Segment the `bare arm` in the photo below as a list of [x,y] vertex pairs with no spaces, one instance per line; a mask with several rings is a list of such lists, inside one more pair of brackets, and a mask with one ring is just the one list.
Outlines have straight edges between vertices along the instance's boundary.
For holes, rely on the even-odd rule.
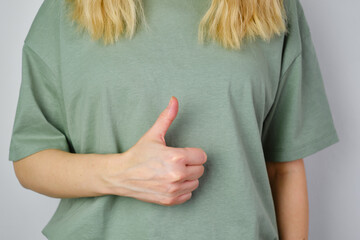
[[65,152],[57,149],[49,149],[40,151],[25,158],[14,162],[14,170],[19,181],[23,187],[51,197],[60,198],[70,198],[81,197],[100,196],[106,194],[105,183],[101,180],[106,174],[108,165],[110,158],[118,158],[120,162],[123,154],[77,154]]
[[182,203],[190,199],[193,191],[197,188],[199,183],[198,179],[202,176],[204,169],[203,165],[206,161],[206,153],[200,148],[176,148],[166,146],[164,138],[167,130],[178,113],[178,103],[176,98],[172,96],[172,104],[162,112],[151,128],[141,137],[137,143],[124,153],[108,154],[86,154],[70,153],[55,149],[48,149],[40,151],[15,162],[14,163],[15,172],[19,181],[24,187],[48,196],[60,198],[68,198],[98,196],[109,194],[136,198],[140,200],[165,205],[173,205]]
[[305,169],[303,159],[298,159],[298,160],[287,162],[266,162],[270,182],[275,206],[280,240],[308,240],[308,210],[309,212]]

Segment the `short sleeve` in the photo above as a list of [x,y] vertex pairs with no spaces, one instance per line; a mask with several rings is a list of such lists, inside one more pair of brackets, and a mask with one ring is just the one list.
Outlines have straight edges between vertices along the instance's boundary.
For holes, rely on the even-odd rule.
[[[292,21],[293,25],[286,38],[285,46],[283,52],[282,73],[280,76],[278,87],[275,99],[263,123],[262,137],[262,141],[265,159],[267,161],[284,162],[304,158],[325,148],[339,141],[339,138],[336,131],[326,93],[323,80],[309,27],[307,23],[299,1],[295,0],[297,3],[298,10],[297,20]],[[299,46],[301,51],[295,55],[294,52],[295,46]]]
[[56,77],[48,66],[38,54],[30,47],[25,43],[22,49],[22,77],[17,106],[15,118],[13,125],[9,153],[9,161],[16,161],[41,150],[53,148],[65,151],[69,151],[69,147],[65,131],[65,120],[62,108],[60,103],[61,99],[59,90],[60,86],[56,81]]

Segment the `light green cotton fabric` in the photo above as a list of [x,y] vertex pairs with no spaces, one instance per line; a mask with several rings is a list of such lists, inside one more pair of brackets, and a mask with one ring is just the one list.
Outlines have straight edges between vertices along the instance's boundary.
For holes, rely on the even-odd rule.
[[289,34],[274,37],[269,43],[258,39],[252,43],[247,43],[242,50],[226,50],[214,41],[203,45],[197,43],[197,31],[198,23],[210,4],[211,0],[187,1],[172,0],[168,1],[152,0],[143,1],[145,13],[150,29],[146,30],[141,24],[133,40],[123,39],[113,45],[105,47],[101,42],[91,41],[88,34],[76,34],[76,27],[65,16],[66,7],[63,0],[45,0],[36,16],[24,43],[22,80],[8,160],[15,161],[41,150],[54,148],[75,153],[121,153],[132,147],[152,125],[174,95],[179,101],[179,111],[165,138],[168,146],[203,148],[208,157],[200,183],[190,200],[180,205],[166,206],[145,202],[132,198],[112,195],[69,199],[62,199],[54,215],[41,232],[51,240],[119,239],[134,240],[164,239],[169,240],[209,240],[213,239],[272,240],[279,239],[272,196],[267,174],[265,161],[286,162],[306,157],[339,141],[334,125],[308,24],[299,0],[284,0],[288,18]]

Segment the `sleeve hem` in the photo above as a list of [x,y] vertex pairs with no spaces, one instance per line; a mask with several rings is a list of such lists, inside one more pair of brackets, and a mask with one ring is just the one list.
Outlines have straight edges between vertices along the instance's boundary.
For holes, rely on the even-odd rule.
[[292,150],[282,150],[268,151],[264,150],[264,154],[265,158],[266,161],[281,162],[287,162],[303,158],[313,154],[325,148],[338,142],[339,142],[339,138],[336,132],[337,131],[331,131],[331,132],[314,139],[308,142],[300,148],[299,148]]
[[69,148],[67,146],[53,145],[48,145],[50,146],[45,146],[39,147],[32,149],[31,149],[17,153],[10,154],[8,160],[14,162],[22,159],[28,156],[36,153],[43,150],[50,149],[56,149],[64,151],[69,152]]

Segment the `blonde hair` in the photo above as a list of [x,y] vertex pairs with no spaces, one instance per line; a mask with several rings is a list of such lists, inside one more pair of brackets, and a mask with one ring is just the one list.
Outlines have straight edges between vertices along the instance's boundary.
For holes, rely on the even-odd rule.
[[[198,30],[198,39],[199,43],[203,43],[207,39],[219,42],[224,48],[240,49],[244,39],[254,40],[257,36],[268,42],[275,34],[279,35],[284,32],[287,32],[286,23],[287,18],[282,0],[212,0],[210,7],[204,15],[199,23]],[[94,40],[102,38],[105,45],[114,43],[123,35],[131,39],[135,33],[136,29],[140,22],[144,23],[146,27],[145,15],[141,0],[65,0],[72,7],[69,16],[73,21],[78,22],[78,30],[87,30]]]

